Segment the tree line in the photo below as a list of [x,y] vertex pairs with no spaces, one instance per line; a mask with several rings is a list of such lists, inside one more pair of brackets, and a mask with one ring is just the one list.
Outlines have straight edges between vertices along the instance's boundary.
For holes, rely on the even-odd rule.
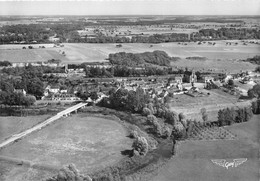
[[216,30],[214,29],[202,29],[198,32],[194,34],[190,37],[188,34],[182,33],[159,34],[155,34],[147,36],[142,34],[140,35],[133,35],[131,38],[122,36],[106,36],[100,33],[96,33],[96,37],[89,38],[88,36],[81,37],[77,31],[79,30],[83,30],[88,23],[84,22],[80,22],[72,21],[73,22],[59,23],[54,24],[46,22],[42,24],[16,25],[7,25],[0,28],[0,34],[4,34],[0,38],[0,44],[6,44],[14,42],[19,42],[32,43],[33,41],[37,41],[37,43],[50,43],[49,38],[55,35],[55,37],[60,39],[59,42],[84,43],[159,43],[172,42],[195,41],[199,41],[208,40],[210,35],[210,37],[215,40],[232,39],[260,39],[260,30],[255,29],[237,28],[221,28]]
[[220,110],[219,109],[218,116],[218,120],[219,126],[233,125],[231,124],[236,123],[246,122],[250,120],[253,114],[251,107],[252,106],[247,106],[249,107],[240,108],[236,109],[232,108],[228,108]]
[[216,30],[214,29],[204,29],[198,30],[200,31],[196,33],[191,36],[191,40],[201,41],[206,40],[208,40],[210,36],[212,40],[219,40],[238,39],[260,39],[260,30],[255,29],[241,28],[221,28]]

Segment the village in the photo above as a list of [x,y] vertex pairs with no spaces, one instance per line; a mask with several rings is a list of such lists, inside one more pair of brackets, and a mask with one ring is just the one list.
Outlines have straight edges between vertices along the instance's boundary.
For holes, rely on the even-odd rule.
[[[35,16],[0,16],[0,180],[7,181],[136,181],[217,181],[221,180],[254,181],[258,179],[260,92],[260,27],[259,16],[207,15],[99,15],[83,16],[75,15]],[[121,10],[127,12],[128,8],[146,4],[145,8],[150,11],[153,3],[172,11],[179,2],[158,1],[146,3],[137,1],[131,3],[124,1],[129,5]],[[61,2],[60,7],[69,3],[73,8],[77,3],[85,5],[76,8],[79,13],[96,3],[95,10],[100,7],[100,2]],[[194,1],[187,1],[187,7],[198,8]],[[48,4],[50,12],[56,2]]]

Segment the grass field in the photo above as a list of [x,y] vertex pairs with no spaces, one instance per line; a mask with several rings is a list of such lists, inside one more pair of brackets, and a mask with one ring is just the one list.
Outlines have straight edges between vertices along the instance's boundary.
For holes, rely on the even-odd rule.
[[81,114],[59,120],[53,124],[20,140],[20,141],[0,150],[0,156],[15,158],[31,161],[34,164],[49,166],[53,168],[61,168],[64,164],[74,163],[82,173],[87,173],[94,170],[100,169],[113,164],[120,160],[123,156],[120,152],[131,148],[132,141],[127,136],[125,128],[115,121],[105,118],[91,117]]
[[39,62],[46,61],[52,59],[59,59],[65,62],[69,60],[53,48],[47,48],[45,49],[27,49],[23,50],[17,49],[10,49],[8,50],[4,49],[0,49],[0,61],[2,61],[6,60],[12,62],[36,62],[41,61]]
[[211,121],[216,121],[218,112],[221,109],[229,107],[243,106],[245,106],[251,103],[245,102],[237,102],[237,97],[231,95],[222,91],[217,89],[213,90],[208,90],[202,89],[201,91],[205,93],[205,94],[210,93],[210,95],[202,97],[192,97],[188,95],[185,94],[181,95],[177,95],[172,98],[170,105],[172,110],[179,113],[184,113],[188,119],[196,119],[197,121],[202,120],[202,116],[200,112],[202,108],[205,108],[208,115],[208,120]]
[[42,116],[37,116],[19,117],[0,117],[0,142],[13,135],[14,134],[20,133],[22,131],[32,127],[33,126],[45,120],[50,116],[48,115],[40,115]]
[[14,163],[9,163],[11,162],[7,161],[0,160],[0,180],[3,181],[38,181],[43,180],[49,178],[55,174],[56,173],[49,170],[42,170],[30,168],[28,166],[24,166],[18,165]]
[[[149,51],[161,50],[166,52],[171,56],[183,58],[180,61],[172,63],[172,66],[186,67],[194,67],[197,69],[213,69],[221,70],[225,69],[229,70],[254,69],[253,65],[248,63],[236,61],[232,59],[245,59],[256,55],[260,55],[260,45],[254,44],[243,45],[242,41],[237,41],[238,45],[231,44],[233,45],[226,46],[226,41],[216,41],[216,46],[206,44],[199,45],[195,42],[187,43],[187,45],[176,43],[178,42],[155,44],[150,48],[150,44],[135,43],[123,44],[122,48],[117,48],[115,44],[100,44],[68,43],[64,43],[65,47],[53,48],[51,44],[44,49],[22,50],[23,45],[0,45],[0,61],[5,60],[12,62],[28,62],[45,61],[52,58],[59,59],[66,63],[70,63],[72,62],[77,63],[99,61],[105,61],[109,54],[123,51],[127,52],[138,53]],[[188,60],[184,59],[191,56],[201,56],[210,59],[206,61]],[[60,55],[63,50],[66,54],[66,56]],[[37,48],[40,45],[32,45]],[[218,61],[217,59],[223,59]]]
[[[187,141],[180,144],[177,151],[177,155],[172,158],[161,170],[157,176],[152,181],[200,181],[220,181],[227,180],[246,181],[244,180],[253,181],[258,181],[259,161],[258,155],[259,145],[258,141],[259,139],[259,124],[260,116],[254,115],[253,119],[246,123],[239,124],[235,124],[227,128],[233,133],[237,135],[238,139],[236,140],[203,141]],[[225,159],[230,162],[237,158],[247,158],[247,161],[238,167],[229,167],[229,169],[219,166],[211,162],[211,159]]]

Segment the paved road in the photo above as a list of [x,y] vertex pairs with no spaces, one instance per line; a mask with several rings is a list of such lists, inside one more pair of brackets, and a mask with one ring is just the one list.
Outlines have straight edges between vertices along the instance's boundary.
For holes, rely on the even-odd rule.
[[7,145],[20,139],[33,132],[41,129],[46,126],[62,117],[62,116],[67,115],[74,111],[78,110],[78,109],[87,105],[89,103],[80,103],[78,104],[68,108],[67,109],[60,112],[56,115],[39,124],[38,124],[33,127],[18,134],[15,134],[11,137],[0,144],[0,149]]

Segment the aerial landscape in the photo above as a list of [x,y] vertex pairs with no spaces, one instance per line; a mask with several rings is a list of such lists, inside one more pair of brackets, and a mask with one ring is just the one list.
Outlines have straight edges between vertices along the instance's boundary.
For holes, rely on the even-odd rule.
[[259,181],[259,153],[260,87],[260,1],[256,0],[248,3],[244,0],[223,1],[189,0],[177,1],[136,0],[134,4],[129,1],[92,1],[56,1],[52,2],[42,1],[0,1],[0,181],[225,181]]

